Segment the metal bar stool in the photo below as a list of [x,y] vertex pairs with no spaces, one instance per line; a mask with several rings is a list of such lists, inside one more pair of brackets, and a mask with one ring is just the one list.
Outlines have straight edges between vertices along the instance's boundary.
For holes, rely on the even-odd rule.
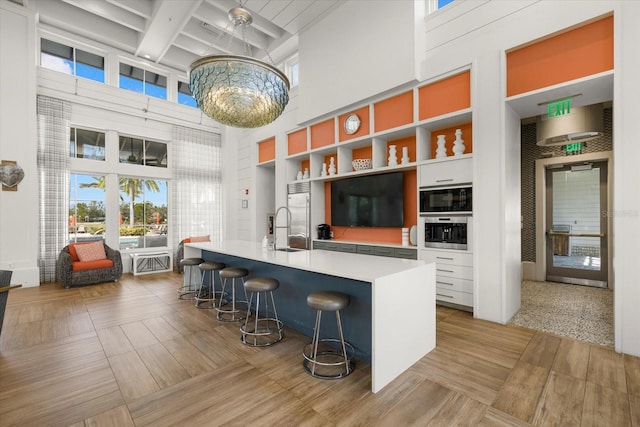
[[[215,272],[225,268],[225,264],[223,263],[211,261],[205,261],[198,265],[202,275],[199,288],[195,296],[195,305],[197,308],[210,309],[214,309],[218,305],[216,302],[218,298],[224,298],[221,291],[216,292],[215,287]],[[209,280],[207,282],[207,272]],[[226,301],[221,304],[225,305]]]
[[[253,302],[254,296],[256,297],[255,310],[255,317],[250,321],[251,312],[247,312],[244,324],[240,329],[242,334],[241,339],[242,343],[249,346],[257,347],[268,346],[276,343],[282,340],[283,336],[283,324],[278,317],[273,295],[273,291],[279,288],[279,283],[276,279],[270,278],[253,278],[244,282],[244,291],[250,293],[248,308],[249,310]],[[260,318],[260,294],[268,292],[269,295],[265,295],[264,302],[264,315]],[[269,296],[271,301],[272,317],[268,307],[269,301]]]
[[[355,362],[352,360],[355,352],[353,346],[344,340],[340,315],[340,311],[349,305],[349,295],[337,292],[317,292],[307,295],[307,305],[311,308],[317,310],[312,342],[306,345],[303,349],[304,360],[303,365],[306,371],[312,376],[324,379],[334,379],[346,377],[355,369]],[[331,338],[320,339],[321,316],[323,311],[335,311],[339,339]]]
[[[242,289],[245,296],[244,300],[236,300],[236,279],[241,279],[244,285],[244,279],[248,274],[248,270],[243,268],[233,267],[226,267],[218,272],[222,282],[222,293],[227,296],[226,289],[227,279],[232,279],[231,290],[231,303],[230,308],[227,304],[224,309],[221,298],[216,308],[217,312],[217,319],[221,321],[233,321],[244,320],[247,314],[250,313],[250,308],[248,304],[246,292],[243,285]],[[246,309],[239,309],[238,304],[246,306]]]
[[185,258],[180,261],[180,265],[183,267],[184,271],[183,286],[177,290],[179,295],[178,299],[189,300],[194,299],[197,291],[200,285],[200,274],[196,268],[204,261],[202,258],[197,258]]

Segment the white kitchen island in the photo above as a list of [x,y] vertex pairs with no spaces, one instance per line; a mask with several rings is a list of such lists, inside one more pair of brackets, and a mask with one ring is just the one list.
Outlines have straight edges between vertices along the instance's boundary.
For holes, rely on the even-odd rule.
[[286,325],[309,335],[313,327],[314,312],[306,306],[306,294],[318,290],[338,290],[352,295],[352,304],[340,313],[345,317],[344,323],[352,326],[345,330],[345,339],[359,346],[365,359],[370,357],[372,380],[372,391],[376,393],[435,347],[435,263],[412,260],[319,250],[291,252],[275,251],[262,248],[259,243],[244,241],[226,241],[221,243],[209,242],[185,244],[185,256],[220,261],[233,266],[243,266],[249,270],[249,277],[265,276],[274,277],[282,284],[276,293],[278,313]]

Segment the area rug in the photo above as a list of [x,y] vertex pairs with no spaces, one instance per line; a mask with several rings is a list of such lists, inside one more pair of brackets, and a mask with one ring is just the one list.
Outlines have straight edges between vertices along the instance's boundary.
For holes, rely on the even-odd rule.
[[613,317],[613,294],[612,290],[577,285],[573,285],[550,282],[523,281],[521,289],[521,308],[510,323],[529,328],[610,347],[614,346]]

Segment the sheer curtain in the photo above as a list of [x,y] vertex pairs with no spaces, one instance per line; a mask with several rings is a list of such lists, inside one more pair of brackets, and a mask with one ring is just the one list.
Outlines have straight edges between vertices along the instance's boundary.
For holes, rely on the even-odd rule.
[[219,241],[222,233],[222,159],[221,138],[219,134],[174,125],[172,143],[171,220],[173,225],[171,235],[175,246],[181,240],[190,236],[210,235],[212,241]]
[[56,263],[59,252],[68,242],[68,227],[69,205],[68,193],[69,185],[69,149],[71,106],[68,102],[58,99],[39,95],[37,99],[38,142],[37,154],[39,189],[40,246],[39,253],[40,282],[51,282],[56,280]]

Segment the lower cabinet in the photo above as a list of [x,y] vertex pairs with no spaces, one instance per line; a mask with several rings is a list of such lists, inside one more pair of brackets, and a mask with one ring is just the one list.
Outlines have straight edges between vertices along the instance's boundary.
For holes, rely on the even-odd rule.
[[473,309],[473,258],[472,254],[467,252],[445,251],[425,249],[420,251],[420,259],[430,262],[436,262],[436,301],[445,305],[451,304],[456,307],[470,311]]
[[334,241],[321,241],[313,240],[313,249],[321,249],[334,251],[355,253],[367,255],[373,255],[417,260],[417,249],[413,248],[399,247],[376,245],[357,244],[353,243],[341,243]]

